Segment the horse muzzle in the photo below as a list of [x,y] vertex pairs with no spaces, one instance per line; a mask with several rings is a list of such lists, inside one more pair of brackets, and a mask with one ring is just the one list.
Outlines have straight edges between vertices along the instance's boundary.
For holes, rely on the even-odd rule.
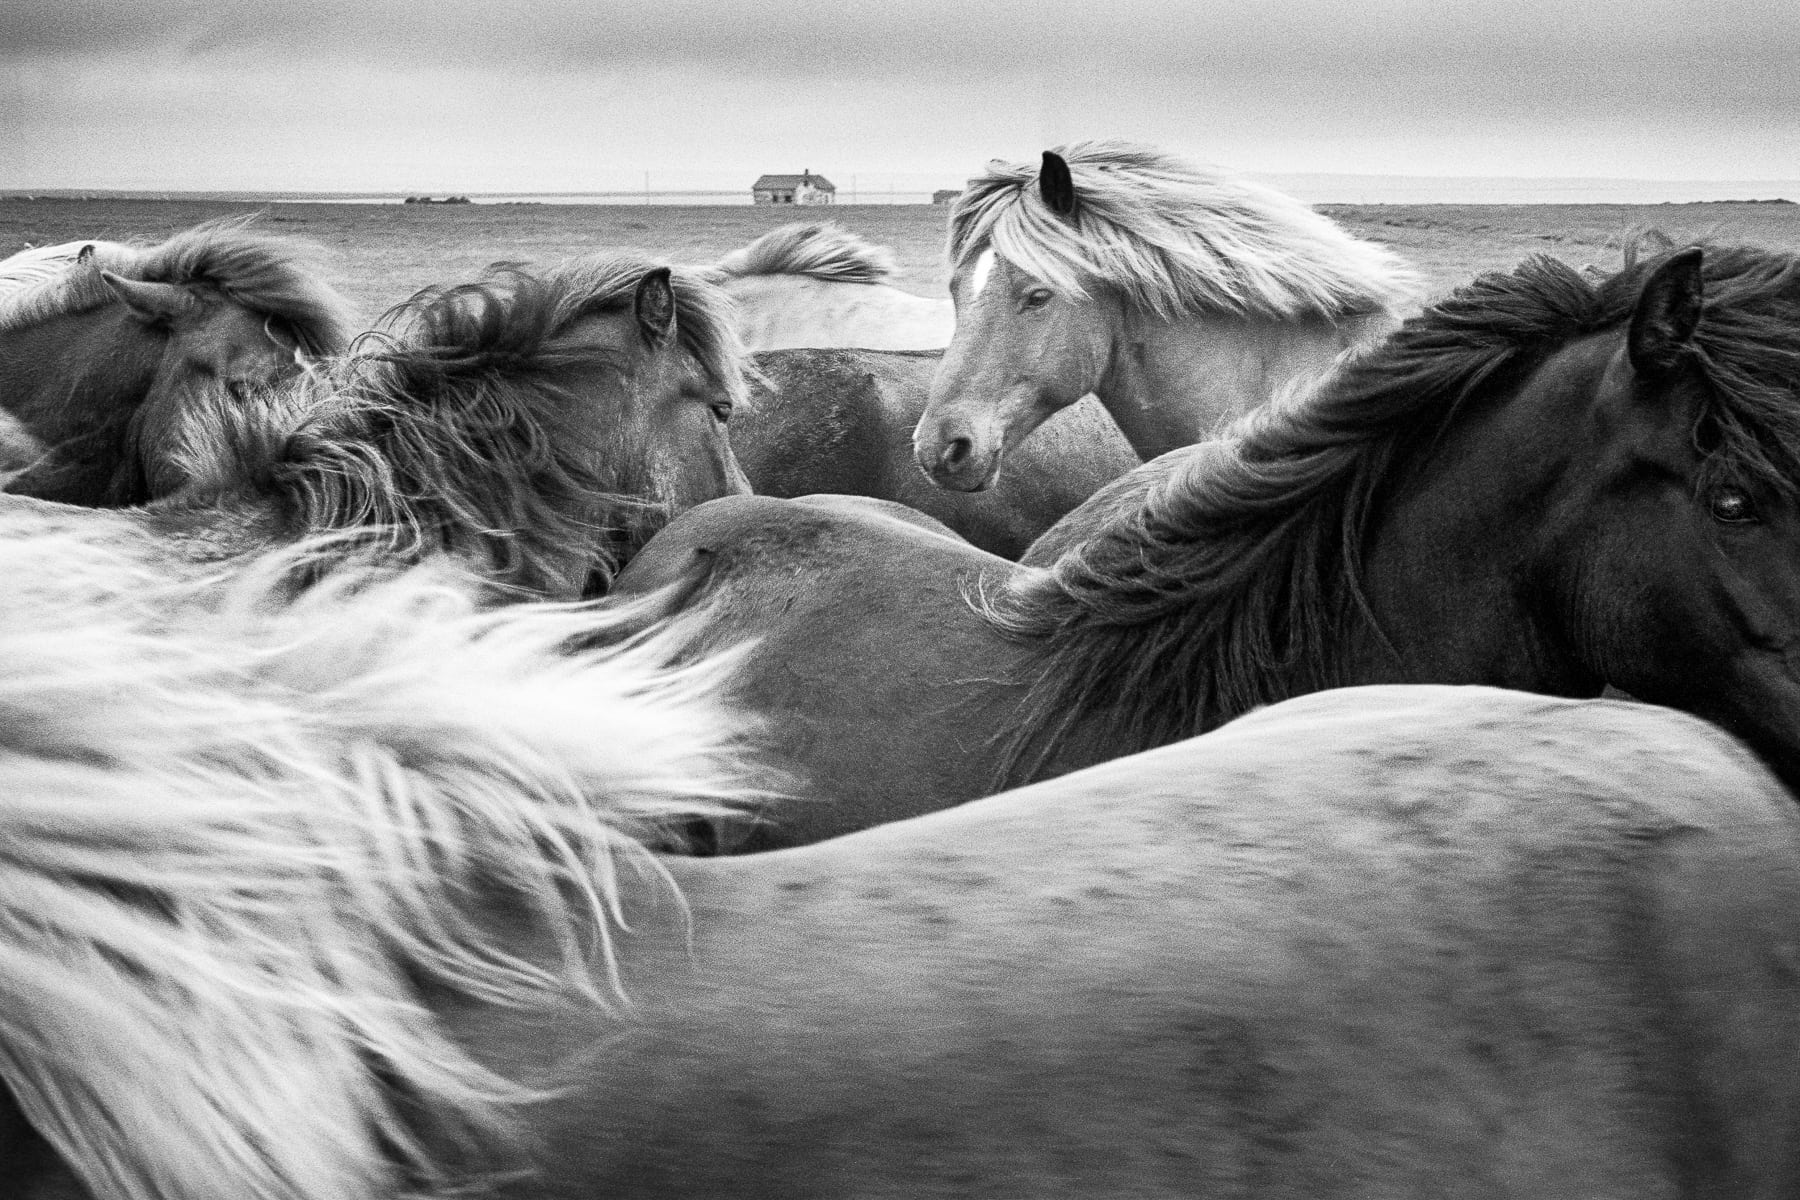
[[938,487],[952,491],[976,492],[988,489],[997,481],[1002,458],[999,445],[981,446],[971,431],[939,430],[937,436],[915,442],[914,457],[919,469]]

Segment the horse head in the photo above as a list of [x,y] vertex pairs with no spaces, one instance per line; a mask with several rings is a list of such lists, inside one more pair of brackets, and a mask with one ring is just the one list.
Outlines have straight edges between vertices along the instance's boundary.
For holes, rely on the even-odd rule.
[[1207,436],[1220,421],[1264,401],[1279,384],[1324,369],[1342,349],[1384,331],[1394,306],[1409,300],[1416,280],[1386,249],[1361,241],[1289,196],[1144,146],[1100,141],[1045,152],[1039,165],[995,163],[952,206],[948,242],[956,326],[913,438],[917,465],[940,486],[970,492],[994,485],[1004,456],[1056,411],[1093,392],[1105,405],[1144,460]]
[[46,449],[8,488],[24,495],[88,505],[140,504],[179,489],[185,479],[173,463],[181,414],[217,396],[229,401],[292,378],[318,360],[342,352],[359,321],[350,306],[325,280],[315,249],[300,241],[253,233],[241,218],[199,224],[156,245],[83,242],[25,252],[0,263],[0,348],[0,399],[20,429]]
[[1011,262],[989,244],[955,269],[949,286],[956,309],[955,331],[932,382],[928,403],[914,431],[914,453],[918,467],[939,486],[960,491],[981,491],[997,483],[1004,457],[1048,418],[1096,388],[1107,367],[1123,310],[1114,298],[1054,285]]
[[103,269],[99,274],[131,319],[160,339],[162,349],[149,386],[131,418],[127,432],[126,458],[114,479],[109,500],[117,504],[143,503],[172,493],[185,482],[172,454],[181,418],[200,392],[216,389],[235,403],[253,393],[281,385],[312,369],[317,359],[304,350],[302,339],[285,319],[242,303],[220,289],[208,286],[128,279]]
[[[1468,371],[1442,424],[1418,436],[1418,448],[1390,468],[1366,576],[1369,601],[1414,672],[1577,695],[1598,693],[1603,684],[1711,719],[1751,743],[1792,785],[1800,781],[1800,310],[1800,260],[1762,250],[1694,246],[1640,261],[1595,288],[1560,263],[1530,263],[1538,309],[1564,328],[1557,345],[1514,336],[1510,366],[1479,349],[1421,335],[1413,369],[1448,379],[1443,363],[1465,353]],[[1540,319],[1501,280],[1477,284],[1445,308],[1496,315],[1517,331]],[[1503,404],[1478,397],[1477,387],[1511,391]],[[1456,603],[1432,597],[1432,587],[1463,591]]]
[[[731,448],[727,421],[743,398],[742,355],[721,293],[694,273],[633,262],[606,263],[607,284],[594,287],[597,298],[559,334],[571,350],[568,392],[588,397],[581,419],[613,503],[609,512],[592,514],[595,522],[622,537],[630,554],[674,514],[707,500],[752,490]],[[577,264],[552,280],[599,279]],[[635,503],[619,506],[618,497],[635,497]]]

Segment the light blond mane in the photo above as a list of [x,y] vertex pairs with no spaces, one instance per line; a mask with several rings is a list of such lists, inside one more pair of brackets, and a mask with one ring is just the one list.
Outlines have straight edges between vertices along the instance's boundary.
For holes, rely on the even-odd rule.
[[874,284],[887,282],[898,270],[893,253],[833,224],[798,222],[779,227],[720,259],[716,269],[725,276],[798,275],[830,282]]
[[[636,837],[663,823],[755,798],[739,781],[740,737],[716,703],[717,665],[667,675],[649,668],[660,649],[565,655],[566,646],[611,620],[590,608],[541,605],[477,612],[466,579],[440,567],[399,576],[337,575],[293,600],[285,582],[308,548],[267,561],[228,590],[175,582],[128,557],[25,516],[10,516],[0,534],[0,1068],[28,1118],[94,1194],[136,1200],[382,1200],[451,1183],[431,1148],[508,1138],[513,1105],[541,1081],[497,1077],[447,1038],[422,1005],[421,982],[494,1004],[528,1004],[550,994],[611,1003],[612,923],[627,892],[662,877]],[[483,896],[502,898],[561,948],[560,961],[524,962],[483,924]]]
[[362,323],[352,306],[328,281],[323,249],[302,239],[269,235],[252,230],[252,217],[233,217],[204,222],[155,245],[89,241],[25,250],[0,262],[0,334],[64,315],[86,312],[117,300],[100,275],[102,270],[134,280],[211,287],[249,310],[282,319],[307,356],[320,357],[341,352]]
[[1216,168],[1201,166],[1148,146],[1116,140],[1074,143],[1056,150],[1068,163],[1077,199],[1072,219],[1054,213],[1039,196],[1039,166],[997,160],[956,199],[949,217],[948,258],[956,270],[990,245],[1013,266],[1068,294],[1116,293],[1132,306],[1165,319],[1218,313],[1288,319],[1315,316],[1337,319],[1403,308],[1412,302],[1421,284],[1416,274],[1388,249],[1354,237],[1327,218],[1283,193]]

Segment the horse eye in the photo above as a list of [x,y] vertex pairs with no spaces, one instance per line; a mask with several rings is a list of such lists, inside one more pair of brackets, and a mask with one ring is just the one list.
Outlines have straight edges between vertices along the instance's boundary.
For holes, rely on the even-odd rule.
[[730,420],[733,410],[733,405],[727,401],[721,401],[710,405],[712,411],[719,423],[725,423]]
[[1054,293],[1048,289],[1040,288],[1031,290],[1024,299],[1024,308],[1029,309],[1041,308],[1053,298]]
[[1743,492],[1732,489],[1723,489],[1713,495],[1710,501],[1710,511],[1715,520],[1730,524],[1741,524],[1758,520],[1755,507],[1749,498]]

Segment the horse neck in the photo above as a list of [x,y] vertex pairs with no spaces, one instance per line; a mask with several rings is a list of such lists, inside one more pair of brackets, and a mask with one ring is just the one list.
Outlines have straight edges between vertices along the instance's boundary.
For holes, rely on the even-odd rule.
[[61,441],[123,418],[142,398],[153,381],[165,347],[164,340],[116,304],[78,313],[62,314],[0,335],[0,403],[47,441]]
[[[1293,462],[1269,467],[1288,479],[1286,493],[1241,515],[1167,508],[1143,532],[1127,521],[1173,473],[1208,479],[1241,465],[1236,441],[1224,439],[1171,455],[1118,481],[1081,527],[1064,530],[1061,562],[1036,548],[1029,558],[1064,575],[1068,584],[1039,591],[1033,575],[1000,611],[1003,627],[1039,640],[1025,708],[1006,768],[1012,785],[1204,732],[1259,706],[1328,687],[1391,683],[1479,684],[1569,696],[1597,695],[1605,679],[1585,647],[1582,573],[1591,568],[1588,533],[1604,479],[1594,468],[1594,377],[1610,348],[1597,344],[1566,351],[1517,389],[1469,400],[1440,435],[1425,420],[1385,422],[1400,430],[1327,450],[1309,484]],[[1231,494],[1256,491],[1253,477],[1231,484]]]
[[1279,319],[1212,314],[1166,320],[1142,313],[1121,313],[1114,323],[1111,352],[1102,379],[1094,390],[1140,457],[1147,461],[1178,447],[1206,440],[1239,416],[1267,401],[1283,385],[1322,374],[1361,331],[1354,322],[1341,325],[1321,317]]
[[1479,684],[1569,696],[1598,695],[1605,680],[1572,631],[1581,628],[1580,576],[1590,565],[1578,551],[1601,505],[1602,474],[1592,467],[1597,452],[1584,435],[1593,419],[1593,375],[1604,370],[1611,346],[1597,343],[1567,350],[1518,390],[1466,410],[1413,468],[1396,474],[1367,540],[1363,586],[1376,629],[1346,659],[1347,683],[1414,682]]
[[[115,478],[125,462],[128,425],[154,380],[166,346],[163,339],[116,305],[79,313],[59,315],[0,335],[0,402],[15,423],[7,443],[40,447],[44,452],[10,480],[8,489],[17,494],[84,505],[109,503]],[[22,466],[11,452],[0,468],[11,470]]]

